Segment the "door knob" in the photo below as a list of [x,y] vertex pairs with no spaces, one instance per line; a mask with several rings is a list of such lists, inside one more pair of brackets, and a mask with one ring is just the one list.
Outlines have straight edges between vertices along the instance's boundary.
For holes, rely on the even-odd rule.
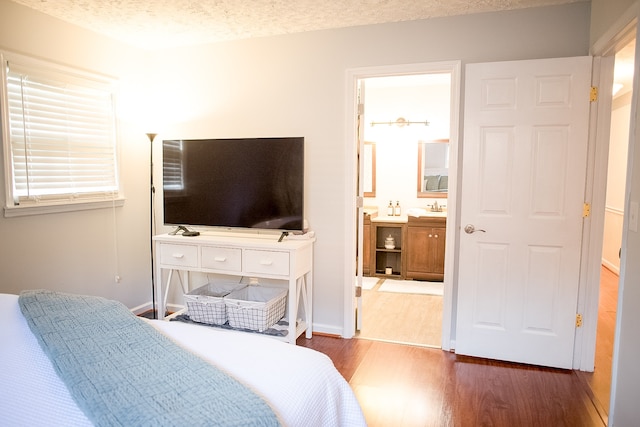
[[479,229],[475,229],[474,225],[470,224],[468,224],[464,227],[464,231],[468,234],[471,234],[477,231],[482,232],[486,232],[485,230]]

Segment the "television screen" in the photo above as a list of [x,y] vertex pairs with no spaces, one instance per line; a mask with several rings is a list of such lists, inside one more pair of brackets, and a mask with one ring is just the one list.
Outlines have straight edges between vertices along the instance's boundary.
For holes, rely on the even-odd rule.
[[169,225],[231,227],[303,231],[304,137],[286,137],[282,138],[268,138],[169,140],[163,141],[163,160],[164,224]]

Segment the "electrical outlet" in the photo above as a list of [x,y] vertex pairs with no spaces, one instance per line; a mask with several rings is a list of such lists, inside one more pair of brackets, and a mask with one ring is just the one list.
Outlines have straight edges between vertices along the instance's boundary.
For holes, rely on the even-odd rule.
[[638,226],[638,216],[639,206],[638,202],[631,202],[630,204],[629,221],[629,229],[632,231],[637,232]]

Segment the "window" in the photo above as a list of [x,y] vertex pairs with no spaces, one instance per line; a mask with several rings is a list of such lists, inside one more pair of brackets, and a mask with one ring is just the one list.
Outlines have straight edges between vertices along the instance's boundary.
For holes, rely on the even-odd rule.
[[177,140],[175,141],[163,141],[163,188],[166,190],[170,190],[179,191],[184,190],[183,167],[183,154],[182,141]]
[[27,58],[2,54],[2,115],[5,167],[7,171],[5,216],[44,212],[93,208],[106,201],[112,206],[111,200],[120,198],[118,172],[113,94],[113,84],[110,80],[31,60]]

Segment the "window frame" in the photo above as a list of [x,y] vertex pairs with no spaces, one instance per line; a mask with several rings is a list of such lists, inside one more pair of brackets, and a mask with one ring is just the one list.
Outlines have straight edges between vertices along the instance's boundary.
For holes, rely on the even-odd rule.
[[[120,151],[116,112],[117,80],[112,77],[67,66],[6,51],[0,51],[0,121],[2,125],[1,135],[4,164],[4,184],[5,190],[4,217],[76,211],[120,206],[124,205],[124,195],[122,189]],[[37,75],[53,76],[53,80],[61,83],[80,82],[87,87],[97,84],[109,91],[111,95],[111,126],[115,188],[113,191],[94,191],[80,192],[73,194],[69,192],[63,194],[51,195],[26,199],[22,198],[17,204],[14,195],[14,172],[9,111],[8,77],[8,65],[14,62],[19,69],[31,70]]]

